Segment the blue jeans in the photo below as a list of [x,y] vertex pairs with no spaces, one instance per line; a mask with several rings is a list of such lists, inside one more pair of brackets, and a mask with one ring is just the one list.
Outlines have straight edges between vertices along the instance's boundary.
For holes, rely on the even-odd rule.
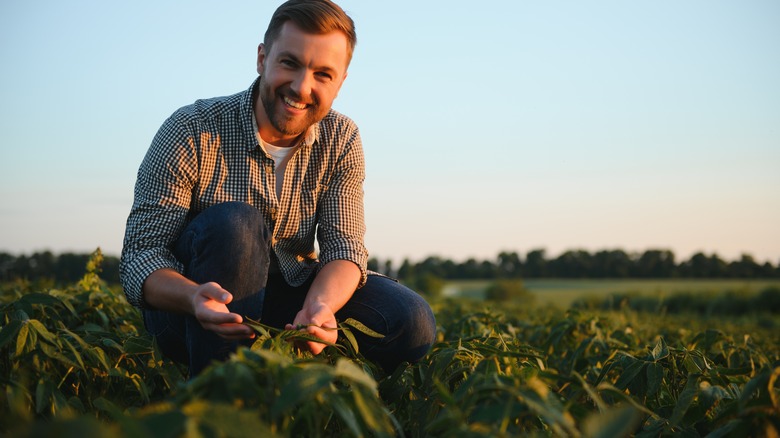
[[[210,207],[195,217],[185,229],[173,248],[174,255],[184,264],[184,275],[197,283],[214,281],[233,294],[234,298],[228,306],[230,311],[278,328],[292,322],[302,305],[314,275],[299,287],[289,286],[277,268],[270,245],[270,234],[259,210],[242,202],[227,202]],[[421,296],[392,279],[383,276],[370,274],[365,285],[357,290],[343,308],[336,313],[337,320],[354,318],[385,337],[380,339],[373,338],[354,331],[361,353],[389,373],[403,362],[415,362],[427,353],[435,338],[436,323],[431,308]],[[224,360],[241,345],[250,346],[253,340],[229,341],[203,328],[193,316],[154,310],[143,310],[143,316],[147,331],[155,337],[164,355],[171,359],[189,366],[190,376],[195,376],[213,361]]]

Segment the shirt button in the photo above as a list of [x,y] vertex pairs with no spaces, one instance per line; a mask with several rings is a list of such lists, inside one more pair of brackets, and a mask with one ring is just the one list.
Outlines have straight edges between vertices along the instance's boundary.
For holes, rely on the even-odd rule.
[[276,219],[276,217],[277,209],[272,207],[272,208],[269,209],[269,214],[270,212],[271,219],[275,221]]

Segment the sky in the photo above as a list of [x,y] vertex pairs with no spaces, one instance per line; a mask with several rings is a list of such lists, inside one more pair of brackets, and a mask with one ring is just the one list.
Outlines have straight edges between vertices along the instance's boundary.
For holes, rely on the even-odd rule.
[[[408,1],[378,2],[347,0],[338,2],[356,22],[358,42],[348,77],[333,107],[358,123],[366,155],[366,243],[372,257],[417,260],[434,255],[455,260],[492,259],[501,251],[526,252],[543,247],[551,257],[571,249],[672,250],[680,261],[699,251],[732,261],[747,253],[760,262],[780,263],[780,5],[776,0],[542,1]],[[243,92],[255,78],[256,49],[278,1],[135,1],[131,2],[11,0],[0,3],[0,251],[26,255],[41,250],[89,252],[100,246],[104,253],[119,255],[138,167],[158,127],[174,110],[197,99]]]

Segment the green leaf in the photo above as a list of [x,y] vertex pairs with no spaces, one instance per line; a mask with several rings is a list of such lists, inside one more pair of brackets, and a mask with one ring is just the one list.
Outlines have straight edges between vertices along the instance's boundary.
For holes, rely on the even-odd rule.
[[16,349],[15,353],[17,357],[21,356],[25,350],[26,343],[28,339],[29,327],[28,321],[24,321],[18,332],[17,338]]
[[657,361],[666,357],[669,355],[669,350],[667,345],[663,337],[660,337],[657,343],[653,349],[651,354],[654,361]]
[[39,321],[35,319],[29,320],[31,327],[38,335],[42,337],[47,341],[52,344],[57,345],[57,341],[55,336]]
[[621,389],[626,389],[633,380],[643,371],[645,367],[648,363],[641,360],[636,359],[632,359],[630,363],[623,371],[615,384],[615,386]]
[[339,358],[335,367],[335,376],[345,378],[352,382],[362,385],[372,391],[376,391],[378,384],[372,377],[348,359],[344,358]]
[[343,329],[342,332],[343,334],[347,339],[351,346],[353,351],[357,354],[359,353],[359,346],[357,340],[349,329]]
[[254,330],[263,337],[271,337],[270,331],[278,331],[278,329],[266,325],[259,322],[248,317],[244,316],[242,324],[246,325]]
[[0,348],[2,348],[16,338],[18,334],[19,330],[23,323],[24,322],[17,319],[12,320],[0,330]]
[[745,384],[741,392],[738,403],[740,411],[744,410],[748,402],[755,393],[760,393],[766,387],[769,380],[769,369],[765,369]]
[[370,337],[377,338],[384,338],[385,336],[369,328],[362,323],[352,318],[348,318],[342,323],[348,325],[353,328]]
[[620,408],[608,410],[600,414],[593,414],[587,417],[583,425],[583,431],[585,436],[593,438],[603,438],[626,437],[631,436],[641,421],[642,414],[636,409],[630,406],[625,406]]
[[113,348],[119,352],[124,354],[124,350],[122,346],[112,339],[108,338],[102,338],[101,342],[103,346]]
[[59,329],[69,335],[71,339],[75,340],[78,343],[82,350],[86,350],[90,348],[90,345],[84,341],[81,337],[64,326]]
[[364,436],[359,425],[355,410],[341,397],[333,397],[330,401],[330,406],[338,416],[342,419],[354,436]]
[[675,405],[670,421],[672,426],[677,426],[689,408],[698,393],[699,387],[699,380],[700,374],[689,374],[688,379],[684,388],[680,394]]
[[85,367],[81,355],[71,343],[67,338],[61,338],[62,343],[70,350],[74,358],[78,363],[78,365],[81,370],[85,370]]
[[381,407],[381,402],[375,394],[370,394],[371,398],[364,398],[364,391],[355,391],[351,393],[354,398],[355,403],[361,419],[368,427],[371,431],[380,432],[392,433],[393,429]]
[[271,407],[271,418],[277,418],[282,415],[289,414],[294,407],[306,400],[311,399],[314,395],[320,391],[330,387],[334,376],[332,367],[318,364],[309,364],[305,369],[298,371],[291,379],[281,390],[279,395],[276,399]]
[[664,367],[659,363],[654,362],[648,364],[647,369],[647,381],[648,385],[647,390],[647,396],[653,396],[657,394],[663,382],[664,372]]
[[46,408],[49,407],[49,400],[51,396],[52,392],[52,386],[50,382],[43,379],[40,379],[37,384],[35,394],[35,411],[39,414],[43,413]]
[[286,341],[303,341],[319,343],[335,348],[343,352],[345,348],[341,345],[327,341],[326,341],[306,332],[299,330],[283,330],[279,335],[280,338]]
[[128,354],[145,354],[153,352],[153,341],[151,337],[131,337],[126,339],[123,343],[124,352]]
[[575,371],[571,372],[577,379],[582,387],[586,392],[591,399],[596,405],[600,412],[603,412],[607,410],[607,406],[603,400],[600,396],[594,389],[580,374]]

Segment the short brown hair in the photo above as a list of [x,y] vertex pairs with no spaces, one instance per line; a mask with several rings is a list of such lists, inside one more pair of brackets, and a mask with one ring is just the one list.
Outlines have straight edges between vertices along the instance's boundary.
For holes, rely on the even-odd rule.
[[348,61],[351,59],[357,40],[354,22],[338,5],[329,0],[288,0],[280,6],[273,15],[264,36],[264,43],[268,51],[278,36],[284,23],[290,21],[305,32],[316,34],[322,34],[334,31],[341,31],[346,35],[348,43]]

